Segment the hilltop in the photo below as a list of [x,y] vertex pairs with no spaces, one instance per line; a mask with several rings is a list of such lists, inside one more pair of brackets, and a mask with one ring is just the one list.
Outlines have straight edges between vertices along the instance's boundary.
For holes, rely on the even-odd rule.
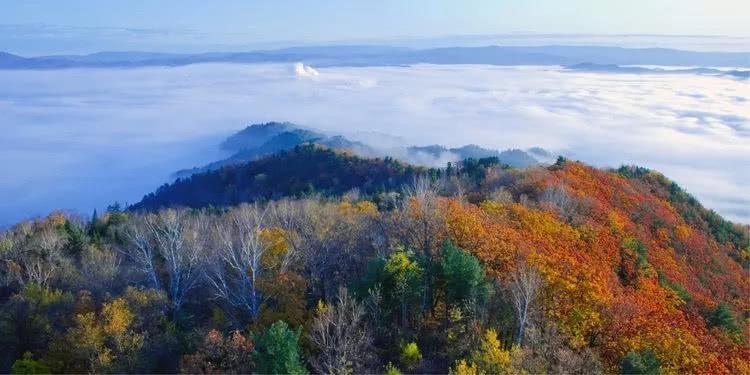
[[142,201],[132,206],[134,210],[178,206],[196,207],[215,206],[228,206],[246,202],[264,201],[286,197],[298,197],[307,194],[320,193],[330,195],[340,195],[351,189],[358,189],[367,194],[398,189],[410,183],[427,169],[408,165],[390,158],[380,159],[367,159],[344,153],[314,143],[305,143],[251,162],[226,165],[219,169],[193,175],[162,186],[155,192],[144,197]]
[[476,159],[494,157],[509,166],[523,168],[540,163],[533,155],[546,160],[552,156],[543,149],[535,148],[526,152],[518,149],[501,151],[481,147],[477,145],[468,145],[450,148],[440,145],[421,146],[395,145],[386,148],[373,146],[365,142],[350,139],[342,135],[330,135],[314,129],[288,122],[267,122],[269,123],[252,124],[230,136],[221,143],[220,148],[232,153],[229,157],[198,167],[177,171],[173,176],[184,179],[196,174],[217,170],[225,166],[244,164],[282,151],[286,151],[307,143],[314,143],[335,150],[350,153],[367,158],[394,158],[410,164],[429,167],[444,167],[446,163],[459,161],[470,158]]

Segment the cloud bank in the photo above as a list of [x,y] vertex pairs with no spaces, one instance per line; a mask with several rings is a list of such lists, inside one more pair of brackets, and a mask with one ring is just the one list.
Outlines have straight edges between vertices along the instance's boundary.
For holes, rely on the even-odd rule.
[[660,170],[699,198],[705,205],[736,221],[750,222],[750,105],[750,83],[746,80],[695,75],[621,74],[567,71],[562,68],[429,65],[406,67],[327,68],[299,67],[304,74],[319,73],[312,79],[299,79],[298,67],[287,65],[233,65],[209,64],[171,68],[109,69],[77,69],[53,71],[0,71],[0,161],[5,175],[0,180],[0,224],[6,224],[56,208],[71,208],[87,213],[114,201],[134,202],[163,183],[174,170],[205,164],[221,158],[217,146],[221,138],[250,123],[274,120],[289,121],[355,137],[383,133],[403,138],[408,143],[423,145],[438,143],[453,147],[471,143],[494,149],[541,147],[599,166],[636,164]]

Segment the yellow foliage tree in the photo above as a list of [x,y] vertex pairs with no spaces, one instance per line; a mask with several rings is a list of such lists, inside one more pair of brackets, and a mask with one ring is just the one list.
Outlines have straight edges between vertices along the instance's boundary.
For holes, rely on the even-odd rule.
[[506,350],[502,349],[501,343],[494,329],[487,329],[481,341],[480,348],[472,353],[470,361],[462,360],[457,361],[455,367],[450,370],[450,374],[463,375],[504,374],[517,374],[525,372],[515,364],[520,360],[521,352],[516,348]]
[[80,373],[120,372],[124,370],[128,363],[132,363],[144,342],[144,335],[134,332],[131,328],[134,316],[125,299],[119,298],[104,304],[100,313],[90,312],[77,314],[75,318],[76,324],[68,330],[66,334],[58,338],[51,344],[49,353],[45,356],[45,361],[53,372]]

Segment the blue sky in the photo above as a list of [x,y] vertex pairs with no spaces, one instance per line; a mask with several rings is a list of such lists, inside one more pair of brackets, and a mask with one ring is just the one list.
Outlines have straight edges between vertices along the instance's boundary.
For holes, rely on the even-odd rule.
[[0,50],[28,51],[75,48],[81,44],[100,42],[103,48],[109,44],[118,49],[138,46],[138,39],[146,39],[166,47],[190,44],[216,47],[277,41],[304,42],[339,41],[456,35],[512,33],[672,34],[750,36],[750,23],[746,20],[750,12],[750,0],[636,0],[624,1],[580,0],[468,0],[458,1],[436,0],[392,0],[370,1],[337,0],[319,1],[304,0],[270,1],[231,0],[215,1],[191,0],[110,0],[25,0],[3,2],[0,23],[3,27],[0,37]]
[[0,22],[8,24],[37,23],[76,26],[151,28],[186,28],[203,31],[248,33],[262,39],[273,37],[284,39],[345,39],[350,37],[427,36],[446,34],[500,33],[518,31],[576,33],[720,34],[750,37],[750,24],[747,20],[750,2],[742,0],[641,0],[619,1],[585,0],[459,0],[392,0],[370,1],[337,0],[317,1],[306,0],[270,1],[231,0],[215,1],[193,0],[114,0],[105,2],[97,0],[26,0],[5,2],[0,17]]

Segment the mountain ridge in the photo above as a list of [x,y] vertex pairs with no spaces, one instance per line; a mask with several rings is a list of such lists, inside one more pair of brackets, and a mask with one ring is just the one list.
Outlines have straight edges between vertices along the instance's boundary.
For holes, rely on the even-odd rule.
[[496,157],[501,162],[513,167],[523,168],[539,164],[538,160],[529,153],[517,149],[500,151],[481,147],[477,145],[468,145],[450,148],[441,145],[421,146],[407,146],[378,148],[365,142],[350,139],[342,135],[328,135],[312,128],[288,122],[271,121],[266,123],[252,124],[228,137],[221,143],[220,148],[233,153],[229,157],[198,167],[180,170],[174,173],[174,177],[185,178],[193,174],[216,170],[225,166],[245,163],[308,143],[315,143],[335,150],[351,152],[362,157],[391,157],[411,164],[423,166],[443,166],[448,162],[455,162],[470,158],[477,159],[491,157]]
[[85,55],[65,56],[61,55],[30,57],[23,57],[5,53],[0,54],[0,69],[58,69],[88,67],[110,68],[117,67],[179,66],[202,63],[284,63],[301,61],[307,64],[323,67],[336,66],[372,66],[409,65],[421,63],[442,64],[538,65],[560,65],[565,66],[586,63],[596,64],[639,65],[706,66],[750,67],[750,52],[699,52],[661,48],[634,48],[595,46],[564,46],[556,45],[525,47],[515,46],[450,47],[423,49],[401,47],[344,45],[340,46],[323,46],[295,47],[273,50],[259,50],[244,52],[219,52],[184,54],[151,52],[102,52]]

